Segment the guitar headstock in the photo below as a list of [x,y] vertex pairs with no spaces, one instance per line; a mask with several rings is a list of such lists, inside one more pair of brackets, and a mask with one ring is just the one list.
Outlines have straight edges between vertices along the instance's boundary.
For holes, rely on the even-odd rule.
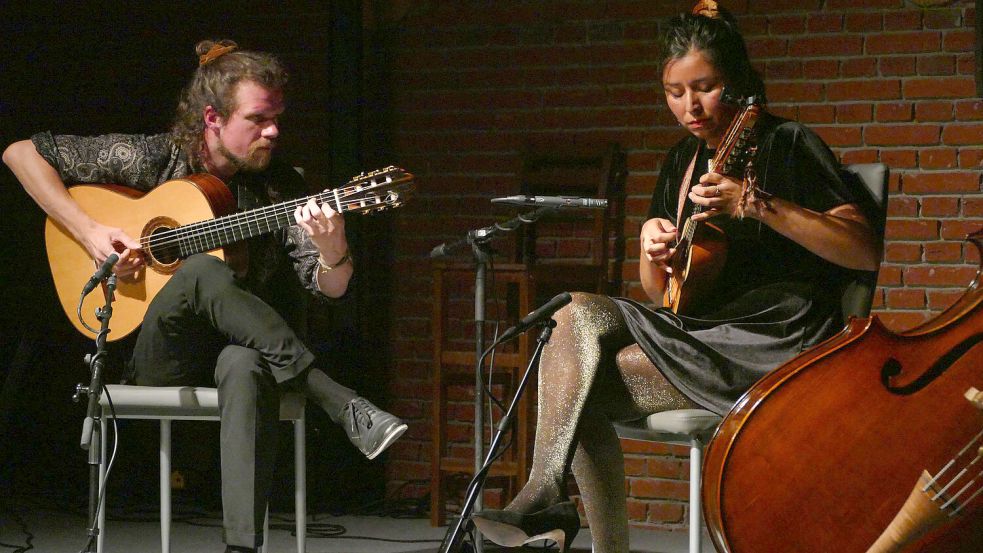
[[343,211],[361,212],[366,213],[379,211],[400,206],[408,199],[414,188],[414,178],[412,174],[394,166],[390,166],[383,169],[362,173],[351,179],[347,185],[339,189],[325,191],[329,201],[336,196],[337,201],[331,201],[331,205],[340,203]]

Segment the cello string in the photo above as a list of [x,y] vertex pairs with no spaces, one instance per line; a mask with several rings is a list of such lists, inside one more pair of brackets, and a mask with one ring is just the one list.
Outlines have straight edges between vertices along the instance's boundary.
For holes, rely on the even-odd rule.
[[928,483],[922,488],[922,492],[927,492],[932,486],[936,485],[938,481],[956,462],[962,456],[983,437],[983,429],[978,434],[967,443],[965,447],[956,454]]
[[975,498],[977,494],[979,494],[983,487],[977,487],[976,492],[972,494],[966,502],[958,503],[957,499],[972,486],[981,475],[983,475],[983,471],[981,471],[975,476],[944,504],[939,507],[943,510],[955,501],[957,504],[950,516],[953,516]]
[[[961,478],[967,474],[970,470],[981,458],[982,454],[978,452],[976,456],[969,461],[950,482],[937,492],[934,497],[931,498],[932,501],[936,501],[945,494],[947,490],[951,487]],[[943,508],[947,507],[954,500],[970,485],[977,479],[974,477],[968,482],[960,492],[950,497],[942,507]],[[961,457],[966,450],[965,447],[957,456],[957,458]]]

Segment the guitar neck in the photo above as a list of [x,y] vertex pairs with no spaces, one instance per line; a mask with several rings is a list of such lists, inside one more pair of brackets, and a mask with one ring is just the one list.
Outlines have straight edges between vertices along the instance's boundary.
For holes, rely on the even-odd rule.
[[[279,203],[196,223],[181,226],[169,232],[163,239],[177,244],[182,258],[195,254],[213,250],[236,242],[279,230],[294,223],[295,208],[305,204],[313,197],[319,204],[327,201],[339,213],[351,208],[338,201],[338,195],[333,191],[326,191],[315,195],[294,199]],[[150,240],[155,241],[156,236],[152,236]]]

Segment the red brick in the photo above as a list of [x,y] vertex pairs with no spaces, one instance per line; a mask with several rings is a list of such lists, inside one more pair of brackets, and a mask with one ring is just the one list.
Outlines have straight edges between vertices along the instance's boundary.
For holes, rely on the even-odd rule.
[[810,33],[825,33],[838,32],[843,29],[843,15],[839,14],[815,14],[809,16],[807,22],[807,28]]
[[630,495],[637,498],[657,498],[664,499],[683,498],[688,496],[688,483],[675,480],[639,479],[630,479]]
[[946,309],[955,303],[966,291],[961,290],[930,290],[928,293],[928,307],[935,311],[940,311]]
[[748,52],[752,59],[759,60],[764,60],[774,58],[780,58],[786,56],[788,52],[788,42],[786,39],[773,37],[763,38],[758,37],[747,40]]
[[[681,524],[686,520],[685,515],[686,510],[683,503],[679,502],[673,503],[657,501],[649,503],[648,515],[647,520],[653,522],[664,524]],[[685,498],[678,498],[677,499],[682,500]]]
[[921,27],[921,20],[922,14],[921,10],[898,10],[884,13],[884,29],[889,31],[917,29]]
[[[866,54],[870,55],[893,54],[930,53],[939,52],[941,41],[941,34],[936,31],[918,31],[920,32],[875,34],[866,36]],[[887,15],[884,22],[887,24]]]
[[956,61],[955,56],[949,55],[935,55],[931,56],[919,56],[917,63],[917,73],[920,75],[954,75],[956,72]]
[[773,102],[818,102],[823,100],[823,86],[818,83],[789,81],[768,83],[766,87],[768,99]]
[[880,161],[886,164],[892,169],[913,168],[917,166],[917,156],[915,151],[911,150],[882,150],[880,154]]
[[960,121],[975,120],[983,120],[983,101],[976,99],[978,100],[973,100],[957,101],[955,104],[955,118]]
[[842,104],[836,106],[836,121],[842,123],[854,123],[867,122],[872,120],[873,105],[867,103],[862,104]]
[[953,117],[953,104],[948,101],[920,101],[915,103],[915,119],[918,121],[951,121]]
[[833,126],[817,126],[812,128],[826,143],[832,147],[856,146],[862,144],[861,128],[853,126],[849,127]]
[[857,2],[857,0],[829,0],[826,4],[826,9],[831,10],[863,10],[868,12],[883,9],[897,9],[904,5],[904,0],[865,0],[862,2]]
[[972,172],[922,172],[920,173],[908,173],[904,175],[902,185],[905,193],[912,194],[942,193],[978,192],[980,188],[980,174]]
[[891,102],[887,103],[877,103],[875,110],[876,115],[875,117],[878,122],[905,122],[913,120],[913,104],[909,102]]
[[839,62],[834,59],[814,59],[812,60],[807,60],[802,63],[803,71],[803,76],[807,79],[834,79],[838,76],[839,66]]
[[878,151],[874,149],[856,149],[854,150],[844,151],[840,158],[842,164],[861,163],[873,163],[878,162]]
[[913,56],[889,56],[880,58],[878,61],[879,70],[883,76],[901,76],[914,75],[916,71],[917,58]]
[[959,148],[959,167],[966,169],[978,169],[983,167],[983,149],[969,148]]
[[827,100],[832,101],[863,100],[889,100],[901,98],[901,81],[893,79],[872,79],[859,81],[837,81],[827,84]]
[[924,312],[897,311],[878,312],[878,317],[887,328],[896,333],[908,330],[924,323],[930,318],[928,313]]
[[912,262],[917,262],[921,260],[921,245],[917,243],[901,242],[892,242],[885,245],[884,260],[887,262],[899,263]]
[[943,239],[959,241],[964,240],[967,236],[983,229],[983,220],[979,219],[951,219],[942,222],[941,235]]
[[767,62],[765,73],[766,80],[784,80],[802,78],[802,63],[797,60],[775,60]]
[[904,280],[906,284],[912,285],[939,286],[952,286],[965,287],[972,281],[976,274],[976,267],[925,266],[908,267],[904,272]]
[[929,149],[924,149],[920,150],[918,155],[919,161],[919,166],[923,169],[952,169],[958,167],[957,152],[955,149],[947,148],[933,148]]
[[878,279],[877,286],[895,286],[901,284],[902,270],[900,266],[890,266],[883,264],[882,265],[878,274]]
[[919,219],[895,219],[887,221],[885,232],[886,238],[892,240],[916,240],[937,239],[939,235],[939,221]]
[[941,138],[943,143],[949,145],[978,145],[983,143],[983,123],[973,123],[971,124],[949,124],[944,127]]
[[978,217],[983,216],[983,198],[967,197],[963,201],[963,211],[965,216],[974,216]]
[[633,499],[628,499],[626,504],[628,517],[630,521],[647,521],[647,516],[648,506],[646,502]]
[[970,52],[974,50],[976,38],[973,30],[956,30],[945,33],[943,40],[943,50],[947,52]]
[[785,35],[789,34],[796,35],[803,33],[806,28],[806,21],[804,17],[800,16],[777,15],[768,18],[769,30],[769,34],[776,35]]
[[924,245],[924,261],[932,263],[937,263],[944,262],[949,263],[962,261],[962,245],[958,242],[931,242]]
[[876,58],[870,57],[863,57],[844,60],[840,66],[840,76],[846,78],[869,77],[873,77],[877,75],[877,62]]
[[923,26],[927,29],[947,29],[958,28],[963,24],[961,10],[957,9],[932,9],[926,10],[923,16]]
[[846,14],[844,24],[845,30],[853,32],[862,32],[877,31],[883,29],[883,23],[882,14],[875,12],[863,12],[859,13],[850,13]]
[[955,197],[924,197],[921,201],[921,208],[920,215],[924,217],[954,217],[958,216],[959,206],[959,200]]
[[918,201],[916,197],[906,196],[893,196],[889,198],[888,209],[888,216],[892,218],[917,217],[918,211]]
[[924,289],[913,289],[902,288],[898,289],[886,290],[886,304],[892,308],[899,309],[919,309],[925,307],[926,303],[926,297]]
[[835,110],[834,106],[826,104],[806,104],[799,107],[797,120],[802,123],[811,125],[814,124],[820,124],[833,123],[835,120]]
[[974,79],[970,77],[949,77],[947,78],[918,78],[906,80],[903,84],[903,93],[905,98],[965,98],[975,95],[976,88]]
[[858,56],[863,54],[863,37],[856,35],[839,35],[834,37],[826,36],[809,36],[792,38],[789,43],[788,54],[792,56]]
[[773,102],[769,104],[769,111],[774,115],[791,120],[795,120],[799,117],[797,115],[798,109],[796,104],[777,104]]
[[867,145],[885,145],[889,146],[932,145],[939,143],[940,126],[936,125],[870,125],[864,128],[864,140]]

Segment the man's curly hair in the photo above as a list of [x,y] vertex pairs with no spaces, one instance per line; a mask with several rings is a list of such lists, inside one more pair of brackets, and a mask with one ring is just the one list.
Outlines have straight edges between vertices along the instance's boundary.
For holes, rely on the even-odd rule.
[[[236,49],[236,43],[229,40],[203,40],[196,45],[196,53],[201,61],[191,80],[181,93],[171,131],[173,142],[185,152],[193,168],[198,171],[202,168],[201,157],[204,139],[204,125],[203,114],[206,107],[211,106],[225,119],[236,110],[235,99],[236,85],[243,81],[251,81],[271,90],[281,90],[286,86],[288,74],[278,59],[270,54]],[[209,55],[219,51],[219,55]]]

